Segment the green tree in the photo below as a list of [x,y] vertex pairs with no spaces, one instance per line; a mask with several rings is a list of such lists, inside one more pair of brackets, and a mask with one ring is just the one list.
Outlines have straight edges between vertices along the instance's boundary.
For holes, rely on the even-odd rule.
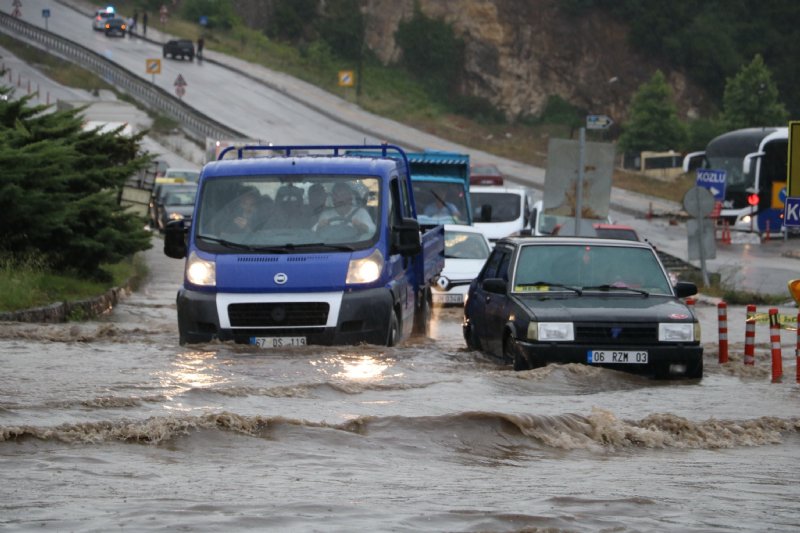
[[626,152],[639,152],[644,150],[663,151],[673,149],[677,150],[682,149],[685,144],[687,135],[685,125],[678,119],[676,107],[672,99],[672,91],[660,69],[652,77],[649,81],[641,85],[633,97],[631,106],[630,117],[623,127],[623,132],[619,139],[620,147]]
[[414,77],[426,85],[427,89],[437,98],[444,100],[457,93],[456,89],[463,72],[465,46],[463,40],[457,37],[451,25],[443,21],[430,18],[423,13],[418,2],[416,2],[413,16],[410,20],[401,22],[395,35],[396,42],[403,52],[402,64]]
[[12,258],[34,254],[43,256],[50,267],[56,270],[73,272],[82,277],[104,279],[108,276],[99,266],[104,263],[116,262],[136,252],[150,247],[150,234],[144,229],[145,223],[143,218],[127,211],[117,204],[117,196],[126,179],[150,163],[151,157],[140,153],[139,145],[144,132],[128,138],[115,132],[83,131],[81,109],[47,112],[47,106],[29,106],[29,96],[18,100],[0,100],[0,168],[4,169],[0,183],[0,255]]
[[727,78],[723,99],[723,113],[724,121],[728,129],[738,129],[747,127],[776,126],[785,125],[788,119],[788,114],[784,105],[780,102],[778,89],[772,79],[771,73],[760,54],[756,54],[751,63],[743,68],[732,78]]

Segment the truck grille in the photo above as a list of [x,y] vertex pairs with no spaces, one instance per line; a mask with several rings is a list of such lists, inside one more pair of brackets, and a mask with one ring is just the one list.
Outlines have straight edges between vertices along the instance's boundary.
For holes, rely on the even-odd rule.
[[623,344],[641,344],[656,343],[658,340],[658,328],[657,324],[642,323],[644,324],[576,324],[576,341],[582,343],[591,343],[599,345],[603,345],[612,344],[616,345]]
[[293,327],[324,326],[327,322],[329,304],[324,302],[288,302],[286,303],[247,303],[229,304],[228,309],[229,319],[232,327]]

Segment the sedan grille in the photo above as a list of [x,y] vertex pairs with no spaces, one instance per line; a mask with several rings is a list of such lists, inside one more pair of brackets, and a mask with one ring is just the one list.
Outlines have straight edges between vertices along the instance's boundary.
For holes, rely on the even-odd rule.
[[625,344],[641,344],[656,343],[658,340],[658,325],[650,323],[643,323],[641,324],[575,324],[576,329],[575,333],[577,342],[586,343],[590,343],[598,345],[607,344],[612,344],[616,345]]
[[327,322],[329,304],[324,302],[289,302],[287,303],[247,303],[229,304],[228,309],[229,318],[232,327],[295,327],[324,326]]

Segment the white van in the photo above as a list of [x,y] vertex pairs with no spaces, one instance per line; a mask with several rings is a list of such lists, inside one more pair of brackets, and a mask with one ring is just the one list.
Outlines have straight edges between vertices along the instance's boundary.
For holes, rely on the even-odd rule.
[[470,185],[470,201],[473,214],[474,226],[482,230],[492,244],[501,238],[530,229],[530,217],[533,204],[532,190],[521,186],[494,186]]

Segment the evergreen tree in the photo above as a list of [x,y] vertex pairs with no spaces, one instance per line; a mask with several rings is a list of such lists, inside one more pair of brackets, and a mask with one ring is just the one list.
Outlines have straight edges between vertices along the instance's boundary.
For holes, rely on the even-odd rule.
[[788,114],[786,109],[779,99],[778,89],[772,79],[771,73],[760,54],[756,54],[751,63],[743,68],[732,78],[727,78],[723,99],[723,110],[724,122],[729,129],[737,129],[749,127],[774,126],[781,126],[786,125]]
[[74,272],[81,276],[101,279],[108,276],[99,265],[118,261],[136,252],[150,247],[150,234],[144,229],[145,223],[143,218],[125,210],[118,204],[117,197],[126,179],[148,165],[152,157],[140,154],[139,145],[144,132],[129,138],[119,135],[119,131],[103,133],[83,131],[81,109],[47,112],[47,106],[29,106],[29,96],[18,100],[0,100],[0,168],[4,169],[0,183],[0,255],[21,256],[33,253],[44,257],[54,270]]
[[645,150],[660,151],[683,149],[687,135],[685,125],[678,119],[676,106],[672,100],[672,92],[663,74],[659,69],[649,81],[641,85],[633,97],[629,119],[624,125],[624,130],[619,139],[620,147],[626,152],[638,153]]

